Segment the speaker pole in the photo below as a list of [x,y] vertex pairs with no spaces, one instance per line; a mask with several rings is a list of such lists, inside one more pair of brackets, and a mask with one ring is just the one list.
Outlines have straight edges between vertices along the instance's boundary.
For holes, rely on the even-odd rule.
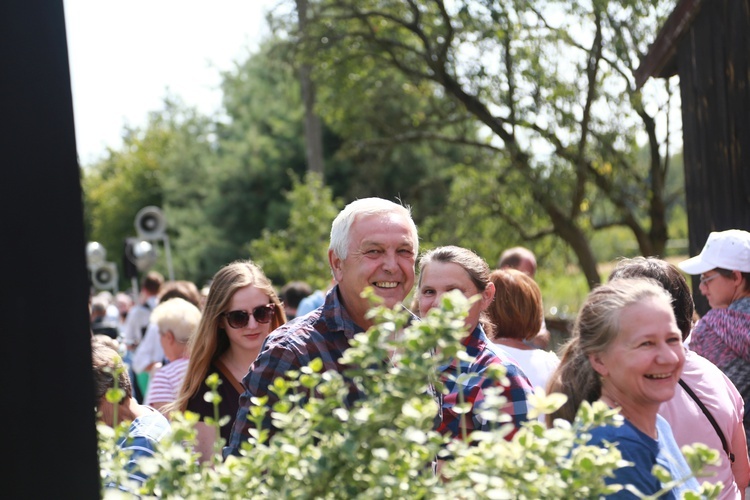
[[113,263],[109,263],[111,266],[112,271],[113,279],[111,284],[112,292],[115,296],[119,291],[119,274],[117,268],[117,266]]
[[162,239],[164,243],[165,249],[166,259],[168,268],[169,280],[174,282],[174,273],[172,264],[171,251],[170,245],[169,238],[165,233]]

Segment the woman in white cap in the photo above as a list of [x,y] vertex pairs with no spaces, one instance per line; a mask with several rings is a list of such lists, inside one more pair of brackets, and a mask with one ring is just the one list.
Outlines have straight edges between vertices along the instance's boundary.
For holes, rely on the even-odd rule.
[[745,405],[744,423],[746,435],[750,436],[750,416],[747,411],[750,398],[750,232],[734,229],[718,232],[712,232],[700,254],[678,264],[679,268],[691,275],[700,275],[700,291],[707,299],[712,309],[699,320],[692,331],[689,344],[691,350],[708,359],[721,369],[734,384],[744,399]]

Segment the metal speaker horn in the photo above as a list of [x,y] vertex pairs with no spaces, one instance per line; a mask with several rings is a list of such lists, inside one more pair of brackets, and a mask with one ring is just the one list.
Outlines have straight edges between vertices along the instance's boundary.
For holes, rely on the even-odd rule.
[[92,241],[88,243],[86,247],[86,251],[87,263],[89,268],[94,268],[104,263],[106,258],[106,250],[100,243]]
[[137,214],[135,220],[135,228],[139,237],[146,240],[155,240],[163,238],[165,235],[167,225],[165,216],[160,208],[155,206],[148,206],[141,209]]
[[91,273],[92,284],[98,289],[103,290],[113,290],[116,286],[118,277],[117,268],[115,264],[111,262],[104,262],[92,268]]
[[133,261],[139,271],[143,272],[149,270],[156,262],[158,254],[155,247],[147,241],[139,241],[133,245],[132,249],[133,255]]

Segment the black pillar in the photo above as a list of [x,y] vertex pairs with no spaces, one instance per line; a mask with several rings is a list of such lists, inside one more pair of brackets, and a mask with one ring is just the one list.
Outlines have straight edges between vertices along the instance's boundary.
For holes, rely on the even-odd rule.
[[[686,196],[689,232],[689,252],[692,257],[700,252],[711,232],[732,229],[750,230],[750,1],[718,0],[703,3],[689,28],[677,44],[677,62],[681,89]],[[699,291],[699,278],[694,276],[692,282],[697,311],[702,315],[710,309],[709,304]]]
[[0,290],[0,328],[3,354],[0,369],[2,393],[3,448],[7,454],[3,471],[2,497],[11,498],[99,498],[99,489],[88,314],[88,290],[80,177],[76,151],[63,4],[62,0],[3,0],[0,4],[0,235],[2,263]]

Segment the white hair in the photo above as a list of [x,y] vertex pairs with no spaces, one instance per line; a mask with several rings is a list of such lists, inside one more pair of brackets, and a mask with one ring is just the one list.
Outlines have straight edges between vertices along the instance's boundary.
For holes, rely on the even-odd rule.
[[417,228],[412,218],[410,207],[398,204],[381,198],[373,197],[356,200],[348,204],[335,218],[331,228],[329,249],[340,259],[346,259],[350,242],[351,226],[358,217],[394,213],[403,215],[409,223],[415,244],[414,252],[418,255],[418,233]]
[[153,311],[150,317],[150,321],[156,324],[161,332],[171,331],[178,342],[186,343],[190,337],[196,331],[201,319],[201,311],[193,304],[179,297],[175,297],[160,303]]

